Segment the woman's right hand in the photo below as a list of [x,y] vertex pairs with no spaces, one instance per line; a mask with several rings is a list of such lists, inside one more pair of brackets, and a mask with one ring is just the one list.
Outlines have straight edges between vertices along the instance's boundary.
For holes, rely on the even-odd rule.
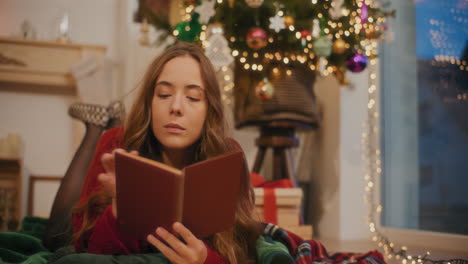
[[[104,189],[112,198],[112,212],[115,217],[117,217],[116,198],[115,170],[115,152],[126,152],[124,149],[118,148],[111,153],[107,153],[103,154],[101,158],[101,162],[105,172],[98,175],[98,179],[102,184]],[[130,154],[138,155],[138,151],[131,151]]]

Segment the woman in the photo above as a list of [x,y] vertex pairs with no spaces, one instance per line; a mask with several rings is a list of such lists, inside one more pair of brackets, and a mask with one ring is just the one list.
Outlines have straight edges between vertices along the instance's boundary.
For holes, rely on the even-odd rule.
[[178,239],[166,230],[159,228],[155,231],[161,240],[150,234],[147,241],[138,241],[119,232],[116,227],[115,186],[115,179],[113,163],[114,157],[113,151],[135,150],[142,156],[157,160],[179,169],[191,164],[229,151],[239,146],[227,137],[226,125],[219,87],[213,67],[200,48],[192,44],[178,43],[154,60],[149,67],[143,80],[142,85],[123,128],[115,128],[105,133],[100,139],[93,162],[89,170],[74,217],[74,238],[77,251],[86,251],[90,253],[117,254],[144,253],[148,248],[148,243],[154,246],[173,263],[247,263],[255,260],[255,243],[260,234],[260,227],[253,218],[254,198],[246,165],[241,185],[241,195],[237,205],[235,224],[232,228],[202,240],[197,239],[191,232],[180,223],[175,223],[172,228],[185,242]]

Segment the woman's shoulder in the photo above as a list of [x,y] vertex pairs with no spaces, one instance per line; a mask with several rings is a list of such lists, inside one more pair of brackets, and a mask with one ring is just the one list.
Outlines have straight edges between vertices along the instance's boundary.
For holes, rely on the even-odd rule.
[[227,138],[228,141],[231,146],[232,146],[231,149],[241,150],[243,151],[242,147],[241,146],[235,139],[230,137],[231,138]]

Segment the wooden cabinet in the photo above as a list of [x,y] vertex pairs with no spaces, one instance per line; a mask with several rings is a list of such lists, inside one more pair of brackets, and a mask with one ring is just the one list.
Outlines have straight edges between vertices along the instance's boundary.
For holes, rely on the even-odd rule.
[[92,45],[66,44],[46,41],[30,40],[0,37],[0,82],[18,83],[59,87],[73,89],[76,84],[70,73],[71,66],[86,57],[93,55],[97,56],[100,62],[103,63],[106,46]]
[[21,175],[22,161],[18,158],[0,158],[0,231],[15,230],[19,227],[19,223],[21,214],[21,195],[22,191],[21,188],[22,184]]

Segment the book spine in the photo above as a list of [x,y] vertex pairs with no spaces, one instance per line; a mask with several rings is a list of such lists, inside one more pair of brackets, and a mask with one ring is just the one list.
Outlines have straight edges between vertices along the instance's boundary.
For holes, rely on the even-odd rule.
[[178,194],[177,201],[177,210],[176,214],[177,216],[176,218],[178,222],[182,223],[184,207],[185,181],[185,176],[183,172],[179,186],[179,190],[176,193]]

